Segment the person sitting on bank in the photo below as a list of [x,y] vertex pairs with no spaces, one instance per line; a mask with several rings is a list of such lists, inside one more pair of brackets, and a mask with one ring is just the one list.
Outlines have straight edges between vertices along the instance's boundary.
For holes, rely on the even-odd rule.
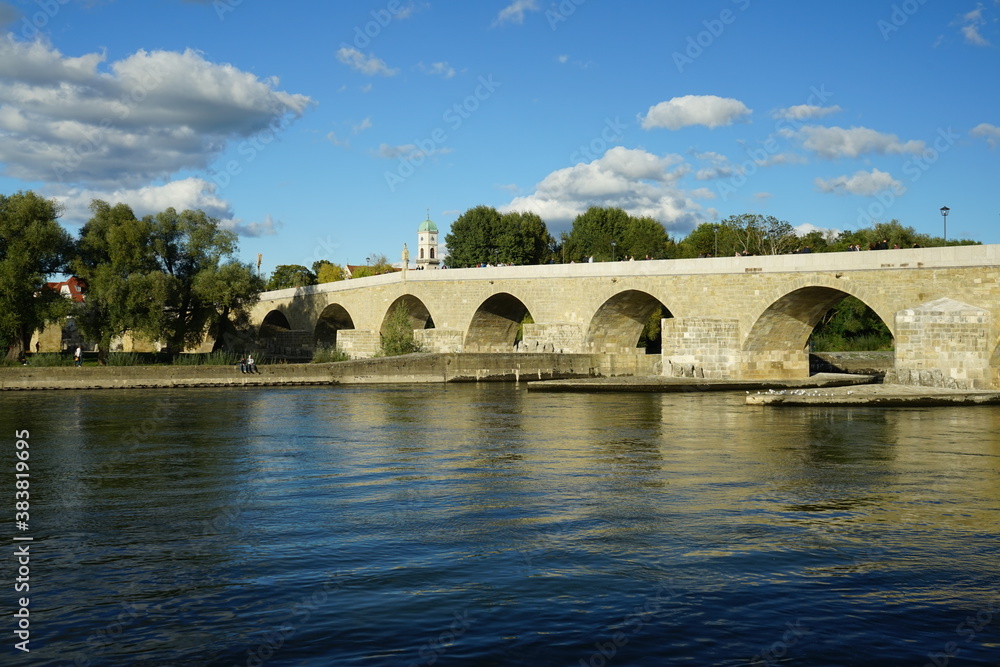
[[247,356],[246,363],[247,373],[258,373],[257,367],[251,354]]
[[246,358],[241,356],[240,360],[239,361],[239,366],[241,373],[245,373],[247,372],[246,367]]

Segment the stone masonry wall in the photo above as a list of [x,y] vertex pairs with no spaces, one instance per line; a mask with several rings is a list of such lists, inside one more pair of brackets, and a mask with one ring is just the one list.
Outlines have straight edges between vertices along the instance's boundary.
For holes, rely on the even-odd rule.
[[728,379],[736,377],[739,370],[740,356],[738,321],[734,319],[716,319],[696,317],[663,319],[661,323],[662,333],[662,371],[663,375]]
[[581,343],[584,334],[581,325],[569,323],[557,323],[543,324],[523,324],[523,337],[518,347],[518,352],[541,353],[581,353]]
[[990,365],[992,316],[989,311],[947,298],[942,298],[913,308],[899,311],[895,316],[896,334],[896,367],[886,375],[885,383],[933,386],[966,389],[989,388],[992,382]]

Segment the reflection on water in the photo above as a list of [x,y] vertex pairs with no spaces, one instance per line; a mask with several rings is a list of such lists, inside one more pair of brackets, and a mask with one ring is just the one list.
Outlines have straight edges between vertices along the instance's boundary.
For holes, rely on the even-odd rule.
[[[1000,569],[996,557],[1000,519],[1000,412],[994,408],[888,410],[863,408],[764,409],[742,405],[742,394],[543,394],[508,385],[321,387],[317,388],[0,394],[3,431],[31,430],[33,567],[31,664],[478,664],[663,664],[684,659],[695,664],[923,664],[939,653],[966,664],[994,664],[1000,652]],[[5,447],[4,466],[13,466],[12,447]]]

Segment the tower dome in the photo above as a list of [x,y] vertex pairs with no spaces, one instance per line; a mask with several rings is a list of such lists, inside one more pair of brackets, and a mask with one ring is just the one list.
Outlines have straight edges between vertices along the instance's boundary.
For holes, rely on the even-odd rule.
[[429,219],[429,210],[426,219],[418,226],[418,239],[416,265],[418,269],[423,268],[437,268],[440,263],[438,249],[438,229],[435,223]]

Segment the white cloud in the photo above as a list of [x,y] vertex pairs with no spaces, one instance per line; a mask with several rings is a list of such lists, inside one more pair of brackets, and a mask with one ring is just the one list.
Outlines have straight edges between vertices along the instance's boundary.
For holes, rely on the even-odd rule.
[[276,235],[279,229],[284,226],[284,223],[274,220],[270,214],[266,214],[264,220],[260,222],[252,222],[244,223],[242,220],[236,219],[227,220],[220,223],[220,226],[231,229],[241,236],[246,237],[256,237]]
[[823,158],[832,159],[844,157],[855,158],[865,154],[918,154],[924,151],[926,146],[923,141],[913,140],[902,142],[896,135],[881,133],[868,128],[858,127],[847,129],[835,127],[806,126],[796,131],[786,130],[783,136],[796,136],[802,140],[803,146]]
[[670,228],[691,228],[699,222],[714,215],[714,211],[703,211],[695,201],[693,193],[684,192],[675,183],[688,172],[689,168],[680,155],[657,156],[640,149],[615,147],[608,150],[601,158],[552,172],[537,184],[532,194],[516,198],[500,209],[504,211],[523,210],[535,212],[552,225],[564,225],[591,206],[620,207],[633,215],[654,217]]
[[887,189],[897,195],[902,194],[905,190],[901,182],[893,178],[889,173],[874,169],[870,172],[861,170],[850,176],[841,176],[826,180],[819,178],[815,178],[815,183],[820,192],[842,195],[848,194],[864,196],[872,196]]
[[0,41],[0,161],[5,175],[29,181],[110,187],[131,187],[168,177],[182,169],[205,169],[232,141],[272,138],[313,103],[310,98],[277,90],[277,79],[262,79],[229,65],[211,63],[196,52],[141,51],[106,66],[103,52],[68,58],[43,41],[21,42],[9,37]]
[[698,96],[687,95],[656,104],[650,108],[645,116],[640,119],[643,129],[664,128],[675,130],[692,125],[703,125],[710,128],[728,125],[752,112],[740,100],[709,95]]
[[365,117],[360,123],[353,126],[352,131],[355,135],[372,127],[371,117]]
[[970,131],[970,136],[984,138],[991,148],[997,148],[1000,143],[1000,127],[987,123],[981,123]]
[[418,63],[418,68],[423,72],[430,75],[439,75],[446,79],[454,77],[457,71],[446,62],[435,62],[428,66],[421,62],[422,63]]
[[150,185],[133,188],[73,188],[52,197],[64,208],[64,218],[76,222],[84,222],[92,216],[89,207],[92,199],[101,199],[112,204],[123,203],[131,207],[137,217],[158,213],[170,207],[180,210],[191,209],[201,209],[209,216],[224,220],[233,218],[231,207],[228,202],[216,195],[217,185],[203,179],[191,177],[166,183],[162,185]]
[[376,154],[379,157],[389,159],[404,158],[411,159],[415,157],[428,156],[451,153],[452,149],[446,147],[438,148],[428,151],[423,150],[414,144],[406,144],[393,146],[382,142]]
[[492,24],[494,27],[508,23],[523,24],[524,18],[527,11],[540,11],[536,0],[515,0],[511,4],[507,6],[500,11]]
[[96,198],[113,204],[122,203],[128,205],[139,218],[149,215],[154,215],[171,207],[177,210],[202,210],[209,216],[218,219],[222,228],[230,229],[245,237],[255,237],[276,234],[283,224],[274,220],[267,214],[262,222],[246,222],[234,217],[230,203],[218,195],[216,184],[199,178],[190,177],[158,185],[151,185],[134,188],[99,189],[85,188],[73,188],[52,196],[63,208],[63,221],[81,224],[91,217],[90,204]]
[[804,104],[776,110],[771,113],[772,118],[792,120],[802,120],[819,118],[842,111],[840,106],[836,105],[825,107]]
[[967,43],[978,46],[989,46],[990,42],[984,38],[980,32],[980,28],[986,24],[986,20],[983,16],[983,5],[979,4],[976,9],[970,11],[961,17],[960,31],[963,35]]
[[792,228],[798,236],[802,237],[812,232],[817,231],[821,233],[827,242],[832,242],[841,234],[842,230],[837,228],[827,228],[819,227],[810,223],[803,223]]
[[378,58],[373,55],[365,56],[362,52],[355,48],[345,46],[339,49],[336,54],[338,61],[349,66],[365,75],[372,76],[378,75],[387,76],[392,76],[398,73],[397,69],[390,68],[384,61]]

